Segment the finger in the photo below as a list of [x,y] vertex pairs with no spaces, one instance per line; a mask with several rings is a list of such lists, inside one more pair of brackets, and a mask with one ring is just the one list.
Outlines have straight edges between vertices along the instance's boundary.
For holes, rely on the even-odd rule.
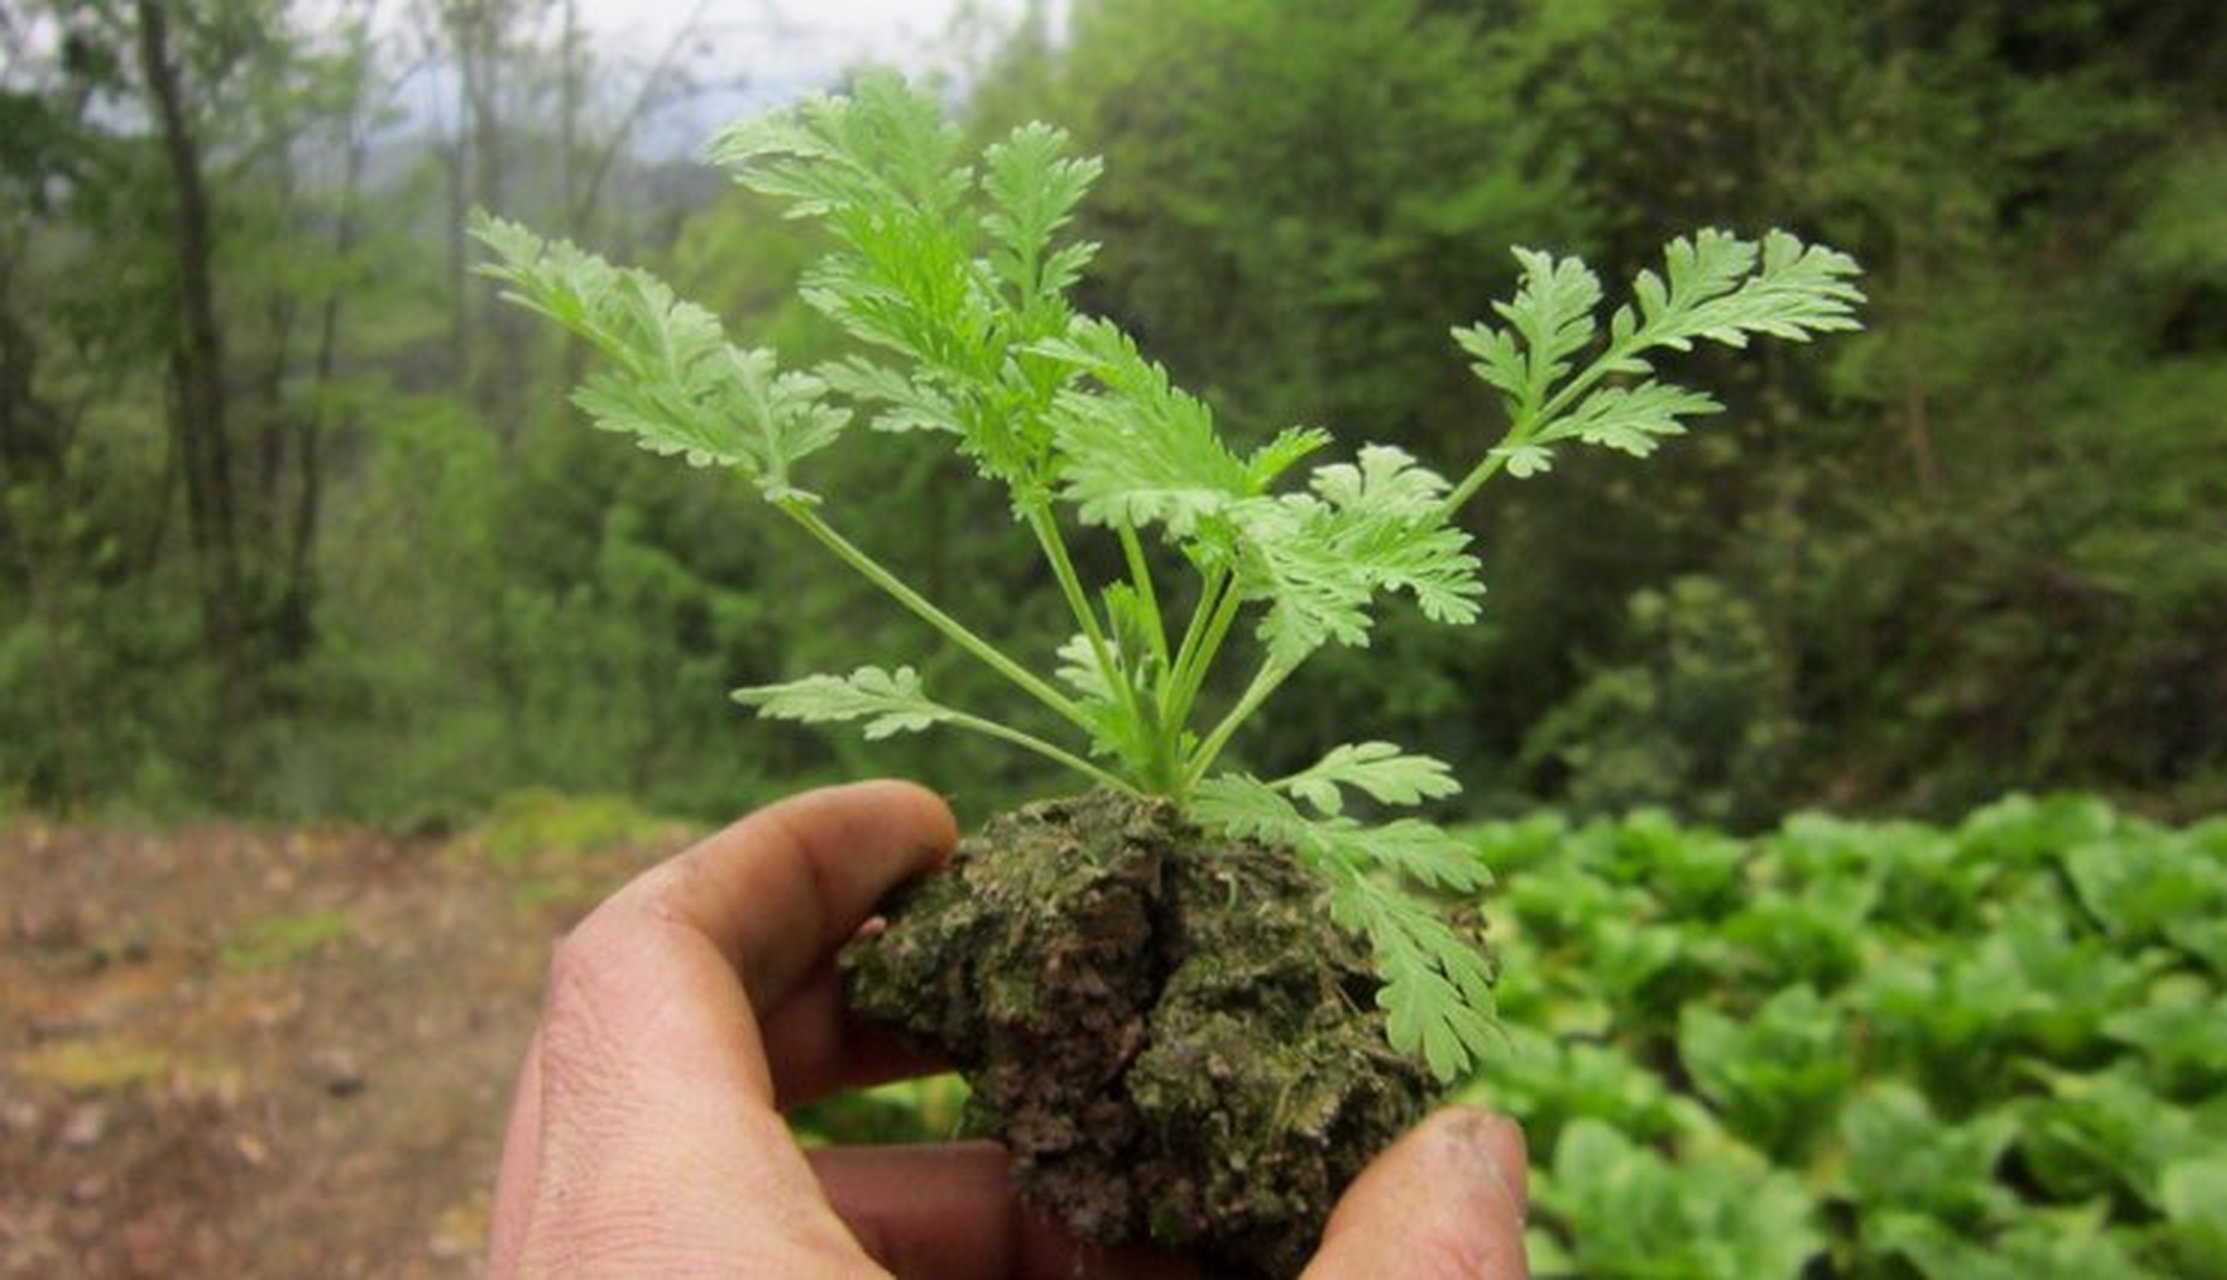
[[676,921],[713,942],[740,975],[754,1009],[772,1009],[785,1000],[796,983],[853,936],[880,899],[895,885],[942,864],[958,841],[955,822],[943,799],[913,784],[883,781],[814,790],[761,809],[634,881],[597,912]]
[[776,1010],[857,928],[887,889],[943,860],[957,838],[949,811],[935,795],[904,783],[868,783],[809,792],[759,811],[638,878],[601,906],[561,943],[552,970],[544,1039],[544,1055],[586,1061],[551,1087],[616,1073],[631,1078],[633,1094],[649,1101],[683,1090],[727,1089],[770,1107],[776,1092],[757,1030],[757,1010]]
[[[565,1249],[668,1250],[683,1245],[795,1267],[799,1258],[863,1260],[821,1198],[808,1167],[773,1106],[775,1090],[753,1009],[773,1006],[853,933],[883,891],[944,858],[955,839],[948,810],[930,792],[885,782],[808,793],[756,813],[639,878],[594,912],[557,947],[539,1039],[540,1132],[529,1255],[552,1239]],[[537,1217],[557,1205],[563,1233],[543,1232]],[[659,1255],[658,1266],[686,1270],[687,1259]]]
[[1523,1224],[1528,1200],[1523,1133],[1511,1120],[1457,1105],[1437,1111],[1373,1161],[1339,1201],[1326,1228],[1320,1250],[1304,1274],[1307,1280],[1346,1280],[1397,1274],[1422,1280],[1524,1280],[1528,1273],[1523,1247]]
[[1197,1271],[1189,1262],[1141,1246],[1101,1247],[1084,1244],[1018,1203],[1007,1179],[1007,1152],[995,1143],[981,1142],[929,1146],[821,1149],[808,1154],[826,1196],[860,1244],[883,1267],[907,1280],[1003,1280],[1012,1277],[1054,1280],[1189,1280]]
[[831,962],[804,979],[781,1006],[760,1017],[761,1032],[776,1091],[776,1104],[784,1109],[810,1102],[835,1092],[920,1076],[948,1069],[946,1062],[893,1030],[854,1015],[841,1002],[842,980]]
[[530,1042],[522,1064],[504,1133],[494,1204],[489,1231],[488,1274],[499,1276],[513,1273],[527,1227],[536,1181],[534,1174],[540,1160],[540,1099],[539,1034]]

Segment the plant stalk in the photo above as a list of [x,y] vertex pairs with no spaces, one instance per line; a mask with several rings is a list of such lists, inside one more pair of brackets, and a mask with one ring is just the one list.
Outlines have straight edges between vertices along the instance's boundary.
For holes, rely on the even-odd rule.
[[1096,614],[1086,595],[1052,513],[1046,505],[1036,504],[1028,510],[1028,522],[1054,572],[1064,597],[1082,629],[1096,662],[1126,715],[1135,723],[1144,721],[1136,690],[1115,659]]
[[955,727],[968,729],[1010,743],[1054,761],[1080,773],[1101,785],[1129,794],[1138,794],[1135,786],[1102,767],[1053,744],[992,720],[966,713],[953,711],[943,722]]
[[1087,719],[1069,698],[1023,667],[912,589],[858,546],[845,539],[817,515],[809,503],[798,499],[783,499],[774,504],[851,567],[927,623],[1062,718],[1088,731]]
[[1271,659],[1265,663],[1239,700],[1217,725],[1195,754],[1184,778],[1184,792],[1188,793],[1205,775],[1231,736],[1288,677],[1294,668]]
[[[1222,570],[1211,580],[1194,617],[1194,624],[1204,617],[1204,627],[1193,636],[1187,635],[1183,653],[1179,654],[1177,675],[1173,683],[1171,702],[1165,717],[1172,724],[1186,724],[1193,706],[1216,657],[1244,600],[1228,570]],[[1208,613],[1209,598],[1213,609]]]

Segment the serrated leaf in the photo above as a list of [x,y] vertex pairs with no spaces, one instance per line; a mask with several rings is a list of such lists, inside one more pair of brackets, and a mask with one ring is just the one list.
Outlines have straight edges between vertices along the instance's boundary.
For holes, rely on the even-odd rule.
[[1087,636],[1077,633],[1060,646],[1056,653],[1059,663],[1055,673],[1061,681],[1089,701],[1109,703],[1113,700],[1113,688],[1098,664],[1095,651]]
[[1102,597],[1107,623],[1107,637],[1114,659],[1134,687],[1148,688],[1165,658],[1166,638],[1159,630],[1159,619],[1131,583],[1117,582],[1105,587]]
[[1282,779],[1272,785],[1310,803],[1325,816],[1336,816],[1343,811],[1343,788],[1356,789],[1383,803],[1408,805],[1458,794],[1461,789],[1445,763],[1431,757],[1407,754],[1393,743],[1376,741],[1337,746],[1309,769]]
[[1735,290],[1757,260],[1757,245],[1711,227],[1689,238],[1677,237],[1665,246],[1663,276],[1644,269],[1634,280],[1633,292],[1646,330],[1656,334],[1656,341],[1679,345],[1703,308]]
[[1520,479],[1546,473],[1552,468],[1553,453],[1551,449],[1535,444],[1525,444],[1495,449],[1494,453],[1503,457],[1509,474]]
[[1411,455],[1393,446],[1363,445],[1354,464],[1328,464],[1315,469],[1308,487],[1339,511],[1366,512],[1373,516],[1423,520],[1432,517],[1449,486],[1443,477],[1417,463]]
[[1519,247],[1512,250],[1522,269],[1518,292],[1510,302],[1495,302],[1492,309],[1508,323],[1503,330],[1482,323],[1452,331],[1457,344],[1477,359],[1472,372],[1503,395],[1511,418],[1525,420],[1546,400],[1553,386],[1571,373],[1573,358],[1593,340],[1597,327],[1592,312],[1602,296],[1598,277],[1580,260]]
[[[1511,425],[1497,453],[1510,475],[1521,478],[1547,471],[1552,457],[1541,446],[1569,438],[1645,457],[1666,437],[1684,432],[1684,419],[1720,409],[1714,398],[1654,381],[1648,352],[1659,349],[1688,350],[1700,339],[1742,348],[1755,335],[1802,341],[1818,333],[1858,328],[1853,309],[1864,297],[1852,281],[1860,269],[1848,256],[1774,230],[1759,243],[1711,228],[1667,244],[1662,271],[1642,270],[1631,283],[1632,303],[1616,307],[1609,318],[1607,343],[1581,371],[1576,360],[1600,332],[1592,312],[1601,300],[1599,281],[1576,260],[1518,249],[1523,282],[1514,301],[1494,304],[1507,328],[1481,324],[1454,330],[1456,344],[1474,357],[1473,372],[1505,398]],[[1596,385],[1613,376],[1636,380],[1620,387]]]
[[1077,320],[1066,337],[1036,344],[1031,351],[1066,364],[1099,383],[1103,391],[1068,390],[1060,395],[1049,417],[1066,499],[1075,503],[1085,524],[1161,525],[1174,537],[1189,537],[1201,520],[1256,492],[1249,472],[1219,438],[1207,405],[1175,387],[1162,367],[1143,358],[1128,335],[1106,320]]
[[1387,1011],[1389,1039],[1396,1049],[1421,1056],[1442,1084],[1459,1080],[1490,1053],[1496,1044],[1491,968],[1482,955],[1423,904],[1373,882],[1354,871],[1333,880],[1333,912],[1358,920],[1371,943],[1383,981],[1376,1002]]
[[1045,296],[1062,295],[1079,280],[1100,249],[1100,245],[1094,241],[1074,241],[1051,250],[1047,255],[1040,270],[1040,290]]
[[1306,818],[1290,801],[1263,782],[1244,774],[1223,774],[1203,780],[1194,791],[1190,810],[1202,822],[1238,838],[1254,840],[1264,844],[1299,849],[1314,842],[1317,824]]
[[862,735],[870,741],[923,730],[937,723],[958,718],[958,713],[927,698],[921,691],[917,673],[907,665],[888,672],[877,666],[864,666],[846,676],[820,674],[781,684],[738,689],[732,694],[736,700],[757,708],[760,715],[770,718],[812,723],[866,720]]
[[738,181],[747,182],[770,160],[785,158],[834,159],[835,153],[816,132],[804,124],[801,114],[765,113],[738,120],[715,134],[704,155],[709,162],[728,171]]
[[1814,333],[1857,328],[1852,307],[1864,297],[1851,280],[1860,270],[1852,258],[1821,246],[1807,246],[1785,231],[1770,231],[1760,246],[1717,229],[1705,229],[1690,239],[1675,239],[1665,248],[1665,279],[1645,270],[1633,282],[1640,309],[1642,344],[1686,350],[1696,338],[1742,348],[1755,333],[1804,342]]
[[1534,405],[1544,398],[1547,389],[1571,372],[1573,357],[1592,341],[1597,328],[1592,314],[1602,295],[1599,279],[1579,258],[1557,258],[1547,253],[1520,247],[1512,250],[1523,269],[1522,284],[1511,303],[1496,303],[1494,308],[1523,342],[1524,362],[1518,398],[1526,405]]
[[1325,643],[1365,646],[1371,623],[1367,608],[1372,593],[1367,576],[1341,554],[1320,503],[1300,495],[1287,495],[1273,499],[1255,499],[1228,508],[1246,558],[1241,564],[1241,580],[1247,595],[1270,602],[1256,632],[1275,662],[1293,669]]
[[1388,1011],[1388,1033],[1396,1049],[1422,1057],[1442,1082],[1457,1079],[1492,1047],[1494,1034],[1492,969],[1485,957],[1424,902],[1370,875],[1373,866],[1415,874],[1447,888],[1473,892],[1490,880],[1476,847],[1412,818],[1384,827],[1367,827],[1347,817],[1308,818],[1271,786],[1244,775],[1223,775],[1201,782],[1191,801],[1194,817],[1231,835],[1296,850],[1330,885],[1329,907],[1335,923],[1370,940],[1382,980],[1377,1002]]
[[1471,369],[1482,381],[1502,392],[1512,404],[1520,402],[1529,388],[1529,368],[1514,334],[1481,323],[1451,330],[1457,345],[1477,359]]
[[1663,438],[1685,434],[1684,417],[1720,412],[1723,406],[1712,397],[1666,383],[1650,382],[1634,387],[1614,387],[1595,390],[1539,438],[1542,443],[1571,438],[1643,458],[1653,453]]
[[857,77],[844,95],[813,95],[788,110],[746,119],[720,132],[708,150],[709,159],[746,187],[792,201],[791,216],[819,216],[854,209],[875,209],[886,214],[893,204],[935,217],[957,203],[974,180],[959,158],[963,137],[935,99],[891,73],[877,72]]
[[1020,127],[986,151],[983,189],[992,204],[982,223],[996,246],[989,257],[993,270],[1025,299],[1057,293],[1073,282],[1090,256],[1092,246],[1073,245],[1056,254],[1052,250],[1052,236],[1071,220],[1074,209],[1102,170],[1098,159],[1071,156],[1066,132],[1038,122]]
[[1283,431],[1249,455],[1244,464],[1253,492],[1266,492],[1273,481],[1294,465],[1333,442],[1328,432],[1315,428],[1292,427]]
[[1334,464],[1316,469],[1308,493],[1236,502],[1226,510],[1248,556],[1240,571],[1247,594],[1270,602],[1258,632],[1276,661],[1294,665],[1323,644],[1365,645],[1371,625],[1370,606],[1377,592],[1406,590],[1433,621],[1465,624],[1478,616],[1483,589],[1465,532],[1446,523],[1440,507],[1447,483],[1397,448],[1367,446],[1355,464]]
[[[1030,377],[1013,359],[1015,344],[1065,327],[1066,308],[1046,279],[1079,270],[1087,252],[1042,259],[1048,245],[1035,240],[1063,220],[1088,164],[1052,156],[1053,133],[1025,132],[997,156],[988,213],[979,212],[975,172],[961,160],[963,137],[934,98],[888,73],[861,76],[844,96],[821,96],[728,130],[713,147],[713,157],[749,188],[788,202],[790,214],[821,220],[840,246],[807,271],[799,296],[859,340],[912,361],[910,395],[878,383],[868,386],[888,408],[873,424],[883,430],[937,429],[957,432],[959,447],[984,473],[1026,495],[1046,486],[1050,437],[1041,417],[1058,387]],[[1016,303],[996,286],[995,261],[1039,278],[1039,291]],[[993,226],[1016,240],[983,245]],[[1017,261],[1025,243],[1036,243],[1037,260]],[[1064,185],[1059,190],[1033,191],[1038,181]]]
[[1244,774],[1223,774],[1200,782],[1192,798],[1192,810],[1200,820],[1235,836],[1295,850],[1311,864],[1324,869],[1342,866],[1396,871],[1435,888],[1465,892],[1483,888],[1492,878],[1477,845],[1415,818],[1381,825],[1365,824],[1343,814],[1309,817],[1276,787]]
[[1436,890],[1465,893],[1481,889],[1491,882],[1491,873],[1474,841],[1456,836],[1431,823],[1416,818],[1405,818],[1379,825],[1362,827],[1355,837],[1375,863]]
[[1087,636],[1077,633],[1057,649],[1056,678],[1080,696],[1077,710],[1090,738],[1093,755],[1118,759],[1133,759],[1149,749],[1147,728],[1125,712],[1098,661],[1096,653]]
[[824,401],[825,383],[805,373],[779,373],[771,350],[736,348],[710,312],[676,298],[666,285],[644,271],[620,268],[565,241],[546,241],[514,224],[481,215],[471,230],[498,258],[480,270],[510,287],[507,296],[555,320],[596,347],[612,363],[576,391],[574,398],[600,428],[633,436],[649,452],[681,456],[694,465],[732,465],[744,469],[772,496],[791,493],[790,470],[797,461],[834,441],[848,421],[848,413]]
[[832,389],[858,401],[889,406],[872,420],[873,429],[895,433],[922,430],[959,434],[963,432],[952,398],[933,387],[922,384],[887,366],[856,356],[820,365],[815,373]]

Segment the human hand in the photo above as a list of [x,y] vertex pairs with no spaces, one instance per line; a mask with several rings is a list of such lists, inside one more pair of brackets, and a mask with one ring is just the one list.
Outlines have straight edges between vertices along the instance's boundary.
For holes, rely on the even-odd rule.
[[[627,884],[557,945],[541,1022],[528,1051],[506,1132],[492,1227],[490,1275],[739,1275],[777,1277],[1150,1277],[1194,1275],[1190,1263],[1149,1249],[1087,1247],[1018,1204],[1007,1183],[1004,1152],[993,1143],[801,1151],[780,1110],[838,1090],[919,1073],[930,1065],[843,1010],[833,959],[889,888],[941,864],[957,842],[953,819],[940,798],[905,783],[869,783],[809,792],[759,811]],[[1509,1122],[1461,1107],[1434,1115],[1372,1163],[1337,1206],[1309,1278],[1394,1276],[1520,1280],[1524,1171],[1521,1133]]]

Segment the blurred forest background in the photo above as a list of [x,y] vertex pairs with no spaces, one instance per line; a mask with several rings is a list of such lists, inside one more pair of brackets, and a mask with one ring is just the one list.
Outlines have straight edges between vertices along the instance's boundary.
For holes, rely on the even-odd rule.
[[[1513,286],[1512,243],[1582,254],[1616,279],[1693,227],[1786,228],[1851,251],[1868,266],[1869,333],[1686,371],[1732,410],[1649,465],[1578,458],[1471,511],[1492,592],[1481,630],[1389,618],[1371,649],[1325,656],[1239,747],[1258,768],[1299,763],[1331,741],[1383,736],[1455,761],[1480,812],[1547,800],[1578,812],[1660,803],[1688,817],[1751,829],[1798,805],[1943,816],[2011,788],[2086,787],[2167,817],[2227,808],[2227,21],[2214,0],[1080,0],[979,37],[949,92],[983,134],[1045,117],[1108,162],[1084,231],[1105,246],[1082,301],[1130,328],[1243,437],[1311,423],[1457,466],[1497,425],[1447,335]],[[657,811],[710,819],[819,777],[903,772],[956,792],[972,814],[1049,782],[1027,758],[938,736],[875,744],[751,721],[728,689],[861,662],[914,661],[961,705],[1008,696],[762,511],[739,482],[678,467],[587,429],[564,397],[586,357],[492,296],[459,229],[477,205],[654,269],[796,363],[836,351],[837,338],[791,296],[810,235],[692,162],[642,145],[644,121],[708,87],[677,66],[606,59],[565,0],[0,0],[0,809],[459,820],[526,786],[624,794]],[[998,500],[923,441],[864,436],[822,467],[855,535],[1018,651],[1049,655],[1065,632]]]

